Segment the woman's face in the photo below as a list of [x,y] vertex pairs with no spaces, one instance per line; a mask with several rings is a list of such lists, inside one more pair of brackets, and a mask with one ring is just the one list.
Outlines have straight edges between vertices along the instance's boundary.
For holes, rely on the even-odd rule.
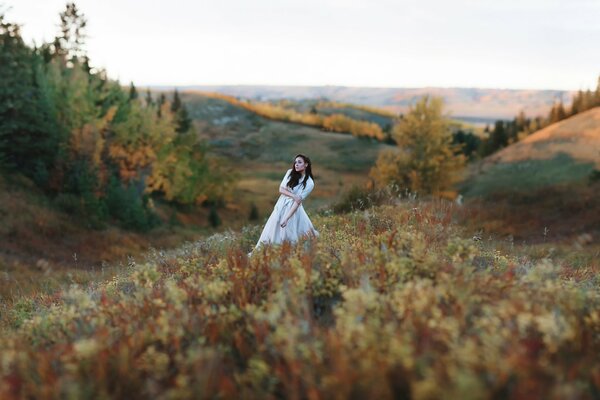
[[307,165],[302,157],[297,157],[295,160],[294,166],[296,171],[301,173],[305,171]]

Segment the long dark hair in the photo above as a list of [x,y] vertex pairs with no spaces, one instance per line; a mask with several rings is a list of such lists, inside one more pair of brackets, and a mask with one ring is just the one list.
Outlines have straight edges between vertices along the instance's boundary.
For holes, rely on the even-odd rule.
[[298,184],[302,175],[301,173],[295,170],[295,161],[299,156],[303,159],[306,165],[305,171],[305,175],[304,179],[302,183],[303,185],[303,190],[306,186],[306,183],[309,177],[313,179],[310,158],[301,154],[299,154],[294,157],[294,160],[292,166],[292,170],[288,181],[287,186],[292,189]]

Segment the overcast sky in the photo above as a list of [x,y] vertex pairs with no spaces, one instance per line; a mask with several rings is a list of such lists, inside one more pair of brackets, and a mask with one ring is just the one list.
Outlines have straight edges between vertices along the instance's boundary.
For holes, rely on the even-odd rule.
[[[75,2],[88,19],[87,48],[93,65],[107,69],[109,76],[125,83],[132,81],[137,85],[247,84],[368,86],[375,87],[465,87],[566,90],[595,88],[600,71],[600,0],[247,0],[80,0]],[[67,2],[61,0],[0,0],[0,4],[10,8],[6,19],[23,25],[22,34],[29,43],[51,40],[57,32],[58,14]]]

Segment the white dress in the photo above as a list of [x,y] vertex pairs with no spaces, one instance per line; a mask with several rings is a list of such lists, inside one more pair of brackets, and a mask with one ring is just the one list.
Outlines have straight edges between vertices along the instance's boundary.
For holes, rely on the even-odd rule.
[[[279,198],[275,205],[272,213],[267,221],[255,248],[257,248],[262,244],[279,244],[285,241],[296,242],[301,237],[306,235],[315,237],[319,235],[312,224],[301,203],[289,220],[286,227],[282,228],[281,224],[294,204],[294,199],[282,194]],[[302,184],[303,178],[301,178],[299,183],[294,188],[290,189],[287,185],[288,180],[292,170],[290,168],[285,175],[280,185],[295,194],[301,196],[304,201],[314,188],[314,182],[309,176],[304,189]]]

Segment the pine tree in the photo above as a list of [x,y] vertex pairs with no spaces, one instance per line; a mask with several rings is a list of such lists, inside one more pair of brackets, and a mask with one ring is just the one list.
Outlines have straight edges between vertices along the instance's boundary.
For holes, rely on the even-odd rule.
[[21,38],[18,25],[5,22],[3,16],[0,16],[0,161],[5,169],[17,171],[35,179],[42,178],[39,183],[43,184],[48,170],[54,162],[58,149],[60,137],[58,128],[52,116],[52,111],[43,88],[43,77],[40,72],[40,66],[43,62],[42,58],[26,46]]
[[130,85],[129,96],[129,100],[136,100],[139,96],[136,88],[133,82],[131,82]]
[[87,24],[87,20],[82,12],[80,12],[75,3],[71,2],[66,4],[65,10],[59,14],[60,18],[60,32],[54,41],[54,54],[60,57],[64,63],[71,62],[84,62],[85,53],[84,46],[86,37],[85,30]]
[[162,110],[163,106],[166,102],[166,95],[165,97],[164,93],[161,93],[158,99],[157,104],[157,117],[160,119],[162,116]]
[[154,103],[152,95],[149,88],[148,90],[147,88],[146,93],[146,105],[148,106],[152,106]]
[[489,141],[488,154],[491,154],[507,146],[509,142],[509,136],[503,120],[497,120],[494,125],[494,128],[490,134]]
[[173,95],[173,100],[171,104],[171,110],[175,115],[177,127],[177,133],[183,133],[188,132],[191,127],[192,123],[187,110],[185,106],[182,102],[179,95],[179,94],[176,88]]
[[177,89],[174,89],[173,98],[173,99],[171,103],[171,111],[174,113],[178,112],[182,107],[182,103],[178,93]]
[[562,99],[558,104],[556,112],[556,115],[557,121],[561,121],[565,119],[567,115],[563,104]]
[[583,92],[580,90],[574,97],[572,101],[571,108],[569,112],[569,116],[575,115],[582,111],[583,96]]

